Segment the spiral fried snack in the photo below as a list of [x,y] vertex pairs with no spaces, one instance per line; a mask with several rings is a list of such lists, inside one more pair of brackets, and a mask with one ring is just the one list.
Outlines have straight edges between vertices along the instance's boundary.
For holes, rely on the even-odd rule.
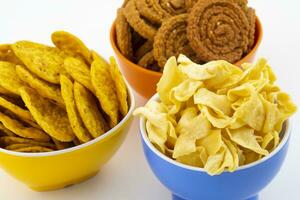
[[159,12],[164,14],[164,16],[169,17],[167,16],[172,16],[184,13],[186,13],[186,9],[185,0],[153,0],[153,5],[155,9]]
[[233,63],[240,59],[248,50],[251,45],[249,41],[249,36],[254,34],[249,32],[251,32],[252,28],[247,17],[246,10],[233,1],[229,0],[199,0],[194,6],[190,14],[189,13],[187,32],[190,43],[200,59],[204,61],[217,60],[222,59]]
[[159,67],[158,66],[157,62],[154,58],[153,55],[153,51],[151,51],[147,53],[138,61],[138,65],[143,67],[147,69],[149,69],[155,71],[160,71],[163,69]]
[[124,9],[124,14],[127,20],[131,27],[143,37],[150,40],[153,40],[157,30],[156,31],[156,27],[154,26],[148,21],[143,18],[142,17],[137,9],[136,5],[134,0],[130,0],[132,1],[129,1]]
[[166,20],[165,20],[155,36],[153,47],[153,54],[155,59],[157,60],[160,67],[163,67],[169,57],[173,56],[177,56],[181,54],[187,55],[195,61],[198,61],[196,54],[191,47],[188,40],[186,32],[187,26],[187,22],[188,14],[180,14],[182,15],[177,15]]
[[136,6],[136,7],[138,11],[143,17],[152,22],[157,24],[161,24],[163,20],[164,16],[160,13],[156,11],[153,7],[153,0],[132,0],[135,2]]
[[116,24],[116,34],[117,44],[119,48],[123,55],[130,59],[132,58],[132,42],[131,29],[128,23],[125,18],[123,9],[121,8],[122,9],[118,9],[117,13]]

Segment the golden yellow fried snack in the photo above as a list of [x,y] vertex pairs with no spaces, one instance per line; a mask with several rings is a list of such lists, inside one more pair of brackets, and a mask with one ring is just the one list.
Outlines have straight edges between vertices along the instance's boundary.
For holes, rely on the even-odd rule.
[[17,95],[4,88],[0,85],[0,94],[10,96],[15,96]]
[[115,57],[110,57],[110,73],[115,85],[117,97],[118,97],[119,105],[119,109],[122,115],[124,116],[127,114],[128,110],[128,100],[127,102],[128,97],[126,84],[124,80],[123,76],[120,71],[117,64],[115,59],[113,58]]
[[28,71],[25,67],[17,65],[16,67],[16,71],[18,76],[22,81],[30,86],[30,87],[34,89],[42,96],[50,99],[57,103],[58,105],[63,106],[64,106],[64,102],[61,96],[60,88],[58,85],[50,83],[39,78],[35,75]]
[[40,125],[42,129],[52,137],[60,141],[65,142],[69,142],[73,140],[75,136],[72,130],[66,111],[49,100],[39,96],[37,92],[32,89],[27,87],[22,87],[20,91],[21,96],[27,108],[28,108],[36,122]]
[[6,136],[16,136],[13,132],[8,129],[1,123],[0,124],[0,132]]
[[89,67],[83,62],[75,58],[71,57],[67,57],[64,62],[64,67],[68,74],[75,80],[83,85],[87,88],[94,93],[95,93],[95,90],[91,82],[90,73]]
[[23,143],[25,144],[19,143],[21,144],[12,144],[5,147],[5,149],[9,150],[13,150],[22,148],[29,147],[33,146],[34,145],[27,143],[29,144]]
[[37,153],[46,152],[50,152],[54,150],[46,147],[38,146],[29,146],[31,147],[26,147],[15,149],[14,150],[14,151],[19,152],[26,152]]
[[19,93],[18,89],[24,85],[24,84],[18,77],[16,73],[15,66],[15,64],[7,62],[1,61],[0,62],[0,86],[11,93],[18,95],[19,95]]
[[60,50],[56,48],[28,41],[19,41],[12,45],[12,48],[17,57],[23,62],[30,71],[34,73],[41,78],[47,81],[55,84],[59,84],[59,76],[63,71],[63,62],[66,55]]
[[10,44],[1,44],[0,47],[0,61],[5,61],[10,62],[16,64],[22,64],[22,62],[17,58],[12,49]]
[[14,136],[3,136],[5,137],[0,137],[0,145],[3,146],[8,146],[14,144],[31,144],[33,146],[42,146],[50,148],[55,149],[55,145],[53,143],[47,142],[41,142],[30,139],[23,138]]
[[52,138],[53,141],[55,145],[57,150],[60,150],[72,147],[73,146],[75,145],[71,142],[62,142],[58,140],[57,140],[54,138]]
[[8,129],[17,135],[21,137],[32,139],[37,140],[35,141],[48,142],[50,139],[50,137],[44,132],[40,129],[39,129],[32,127],[27,127],[25,126],[20,122],[14,119],[13,119],[6,115],[0,112],[0,120],[3,125]]
[[118,122],[119,117],[118,110],[118,101],[115,88],[114,83],[111,76],[109,67],[111,67],[102,59],[95,59],[92,64],[91,67],[91,80],[96,92],[96,95],[99,101],[104,112],[109,116],[110,120],[110,127],[114,127]]
[[87,129],[85,127],[81,119],[78,111],[76,107],[73,89],[74,87],[72,81],[62,74],[60,78],[61,86],[61,90],[62,96],[65,102],[67,112],[70,123],[73,130],[73,131],[78,139],[83,142],[87,142],[91,140],[92,138],[89,133]]
[[68,54],[74,57],[80,56],[81,57],[88,63],[90,64],[91,62],[91,56],[90,51],[82,41],[78,38],[70,33],[63,31],[57,31],[53,33],[52,32],[51,38],[54,45],[61,50],[67,52],[67,54]]
[[87,90],[84,86],[77,82],[75,82],[74,85],[74,96],[77,108],[78,111],[85,126],[93,137],[96,138],[104,133],[108,128],[108,127],[104,118],[98,108],[97,105],[96,99],[91,92]]

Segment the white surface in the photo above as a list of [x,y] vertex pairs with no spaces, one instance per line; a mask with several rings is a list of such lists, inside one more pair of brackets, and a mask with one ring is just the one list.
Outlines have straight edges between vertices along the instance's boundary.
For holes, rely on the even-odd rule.
[[[121,5],[121,0],[98,1],[86,0],[81,1],[71,0],[46,0],[40,1],[28,0],[24,1],[10,0],[1,0],[0,27],[0,43],[7,43],[22,39],[27,39],[50,44],[50,34],[55,30],[61,29],[69,31],[80,37],[89,47],[94,49],[107,58],[113,54],[109,41],[109,29],[114,18],[117,7]],[[170,193],[159,183],[150,170],[144,158],[139,137],[137,120],[135,119],[125,142],[113,159],[107,164],[97,176],[83,183],[59,191],[40,193],[32,191],[0,170],[0,200],[7,200],[77,200],[81,199],[92,200],[96,199],[111,200],[137,200],[141,199],[150,200],[156,199],[160,200],[171,199]],[[294,100],[300,108],[300,21],[299,0],[263,0],[249,2],[255,7],[264,27],[264,35],[262,44],[257,55],[267,57],[278,77],[278,84],[286,91],[292,95]],[[298,113],[293,117],[294,125],[289,152],[285,163],[281,171],[276,178],[261,194],[261,200],[278,200],[285,199],[294,200],[299,199],[300,170],[300,161],[299,157],[300,149],[300,114]],[[137,105],[143,105],[145,100],[136,95]]]

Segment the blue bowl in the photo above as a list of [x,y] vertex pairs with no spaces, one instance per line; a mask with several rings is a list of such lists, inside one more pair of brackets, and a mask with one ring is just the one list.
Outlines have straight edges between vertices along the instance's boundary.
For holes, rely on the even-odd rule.
[[[219,175],[211,176],[204,171],[203,169],[179,163],[166,156],[156,149],[148,139],[145,126],[145,119],[141,117],[140,124],[140,130],[144,153],[149,164],[153,172],[163,185],[169,189],[172,193],[173,200],[252,200],[256,200],[260,191],[269,184],[279,171],[286,156],[288,148],[291,129],[291,125],[289,120],[285,122],[281,135],[282,140],[277,148],[267,156],[258,161],[239,167],[235,172],[224,172]],[[159,99],[157,94],[150,99],[155,100]]]

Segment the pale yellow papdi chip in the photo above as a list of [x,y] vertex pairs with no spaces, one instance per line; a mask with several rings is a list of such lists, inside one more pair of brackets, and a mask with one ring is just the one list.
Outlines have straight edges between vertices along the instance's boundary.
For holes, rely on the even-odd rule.
[[110,73],[115,85],[117,97],[118,97],[119,105],[119,109],[122,115],[124,116],[127,114],[128,110],[128,100],[127,102],[128,96],[127,91],[127,87],[122,74],[121,73],[115,60],[114,57],[110,57]]
[[23,86],[24,84],[18,77],[16,73],[15,66],[15,64],[7,62],[1,61],[0,62],[0,86],[2,87],[11,93],[18,95],[19,95],[19,88]]
[[28,41],[19,41],[12,45],[12,48],[17,57],[23,62],[30,71],[34,73],[41,78],[47,81],[55,84],[59,84],[59,75],[64,71],[63,64],[64,59],[66,55],[58,49],[56,48]]
[[117,125],[119,118],[119,114],[118,107],[119,109],[118,100],[114,83],[111,76],[109,67],[111,67],[102,59],[97,59],[95,60],[94,60],[91,66],[91,80],[96,92],[96,95],[99,101],[104,112],[109,116],[110,120],[109,124],[111,128]]
[[16,64],[22,64],[22,62],[17,58],[12,49],[10,44],[1,44],[0,47],[0,61],[5,61],[10,62]]
[[72,141],[75,136],[72,130],[66,111],[49,100],[38,95],[38,93],[32,89],[27,87],[22,87],[20,91],[21,96],[27,108],[28,108],[36,122],[40,125],[42,129],[52,137],[60,141],[64,142],[68,142]]
[[48,142],[50,139],[50,137],[44,132],[40,129],[39,129],[32,127],[27,127],[25,126],[20,122],[14,119],[13,119],[6,115],[0,112],[0,120],[3,125],[8,129],[17,135],[26,138],[28,138],[43,142]]
[[91,140],[92,138],[89,133],[87,129],[85,127],[81,119],[78,111],[76,107],[75,99],[73,89],[74,87],[72,81],[62,74],[60,78],[62,96],[65,102],[66,108],[66,109],[71,126],[76,136],[79,140],[83,142],[87,142]]
[[97,99],[94,97],[92,93],[79,83],[75,81],[74,86],[74,98],[76,103],[77,109],[85,126],[91,135],[95,138],[96,138],[104,133],[108,129],[107,126],[106,122],[99,110],[96,103]]
[[32,88],[36,90],[41,96],[48,98],[55,101],[58,104],[62,106],[64,106],[64,102],[61,96],[60,88],[58,85],[50,83],[39,78],[35,75],[28,71],[25,67],[17,65],[16,68],[16,70],[17,74],[22,81],[27,84]]
[[83,85],[95,94],[95,90],[92,84],[90,74],[90,70],[88,66],[83,62],[78,59],[71,57],[67,57],[64,62],[64,67],[68,74],[75,80]]
[[63,51],[67,52],[70,55],[74,57],[80,56],[80,57],[84,58],[87,63],[91,64],[91,55],[90,51],[80,39],[73,35],[67,32],[63,31],[57,31],[53,33],[52,33],[51,37],[52,41],[55,46]]
[[276,78],[265,59],[260,59],[254,64],[245,64],[240,68],[225,61],[213,61],[200,66],[184,56],[180,55],[177,61],[173,56],[165,65],[162,77],[157,86],[157,91],[160,98],[159,102],[149,101],[144,107],[138,108],[134,111],[134,115],[139,115],[146,118],[146,129],[150,142],[163,153],[181,163],[203,168],[211,175],[219,174],[225,171],[234,171],[240,166],[253,162],[267,155],[279,145],[280,141],[279,134],[286,119],[296,112],[296,107],[287,94],[280,91],[279,87],[274,84]]

